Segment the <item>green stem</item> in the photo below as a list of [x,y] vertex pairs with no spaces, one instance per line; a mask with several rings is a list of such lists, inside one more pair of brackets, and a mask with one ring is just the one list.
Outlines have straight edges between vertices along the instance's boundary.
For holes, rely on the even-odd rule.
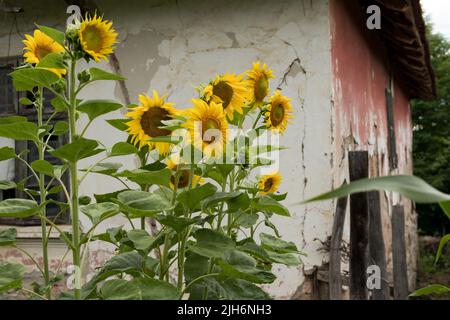
[[[48,251],[47,232],[47,226],[45,220],[41,220],[41,231],[43,259],[44,280],[46,288],[48,286],[50,278],[49,265]],[[37,108],[38,127],[43,127],[43,88],[39,86],[38,91],[38,102],[36,106]],[[39,185],[40,197],[40,204],[44,203],[46,200],[46,196],[45,175],[40,172],[38,181]],[[38,154],[39,160],[44,160],[44,145],[40,140],[37,144]],[[47,299],[51,300],[51,289],[47,288],[45,295]],[[41,215],[45,217],[46,215],[46,206],[42,204],[41,209]],[[44,137],[42,137],[42,142],[43,142]]]
[[193,280],[181,291],[180,298],[181,299],[184,294],[190,286],[199,281],[205,278],[210,277],[221,275],[218,273],[208,273],[210,274],[203,275],[198,277]]
[[[80,231],[78,205],[78,181],[77,172],[78,174],[77,161],[70,163],[69,169],[70,173],[70,188],[72,207],[72,217],[73,251],[72,249],[73,257],[73,264],[81,271],[80,242]],[[70,63],[70,79],[69,85],[70,91],[69,102],[70,106],[69,111],[69,124],[70,128],[69,143],[73,142],[77,135],[76,126],[76,96],[75,94],[76,78],[75,70],[76,66],[76,60],[72,59]],[[81,292],[80,288],[74,288],[74,296],[75,300],[80,300],[81,296]]]

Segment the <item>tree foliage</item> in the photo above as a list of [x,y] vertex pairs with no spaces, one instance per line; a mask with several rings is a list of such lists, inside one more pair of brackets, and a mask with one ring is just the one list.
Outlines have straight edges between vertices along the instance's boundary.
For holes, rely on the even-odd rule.
[[[430,47],[432,64],[436,75],[437,99],[430,101],[415,100],[412,104],[413,108],[414,136],[413,144],[414,166],[414,174],[425,179],[435,187],[446,193],[450,193],[450,42],[441,34],[434,32],[431,23],[426,30]],[[442,215],[439,206],[432,204],[421,204],[416,206],[419,216],[419,229],[425,234],[444,234],[450,230],[450,221]]]

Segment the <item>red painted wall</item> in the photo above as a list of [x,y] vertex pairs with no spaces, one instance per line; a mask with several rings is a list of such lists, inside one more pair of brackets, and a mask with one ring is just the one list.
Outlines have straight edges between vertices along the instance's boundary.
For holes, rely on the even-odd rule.
[[[368,150],[370,157],[370,176],[381,176],[399,174],[412,174],[412,125],[409,98],[401,88],[401,84],[394,80],[394,120],[398,161],[398,169],[391,170],[389,166],[387,112],[385,90],[389,85],[389,60],[384,47],[377,37],[376,32],[368,30],[358,2],[354,0],[330,0],[330,21],[332,49],[334,119],[334,186],[339,186],[348,175],[347,151],[356,150]],[[417,219],[411,201],[400,198],[396,195],[386,193],[381,202],[383,231],[386,247],[388,266],[391,266],[391,229],[390,208],[393,204],[402,203],[405,208],[405,216],[408,275],[410,290],[414,288],[416,276],[417,242]]]
[[[347,136],[352,134],[358,144],[359,149],[363,150],[377,143],[379,152],[386,153],[388,135],[385,91],[389,83],[389,60],[382,45],[374,32],[367,29],[357,1],[339,0],[330,0],[332,47],[332,62],[334,78],[333,88],[334,92],[336,134]],[[409,157],[405,152],[405,148],[410,150],[412,135],[411,116],[409,100],[401,88],[401,84],[397,83],[394,75],[394,115],[396,132],[397,150],[399,154],[400,171]]]

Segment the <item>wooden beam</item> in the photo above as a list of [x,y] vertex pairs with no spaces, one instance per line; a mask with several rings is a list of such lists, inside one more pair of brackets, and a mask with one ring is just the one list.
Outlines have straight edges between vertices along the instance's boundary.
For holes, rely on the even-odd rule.
[[329,296],[330,300],[341,300],[342,292],[341,265],[341,245],[347,205],[347,197],[338,199],[334,219],[330,245],[329,277]]
[[409,293],[408,284],[406,254],[405,233],[405,219],[403,206],[395,205],[392,210],[392,244],[393,266],[394,294],[394,300],[407,300]]
[[[358,193],[350,196],[350,298],[353,300],[368,300],[367,277],[367,272],[369,253],[369,224],[368,201],[367,193]],[[354,151],[349,153],[349,164],[350,182],[368,177],[368,151]]]
[[387,278],[387,268],[385,246],[382,229],[382,225],[380,203],[380,193],[377,191],[373,191],[368,194],[369,204],[369,219],[370,223],[369,230],[369,239],[370,265],[376,265],[380,268],[381,284],[380,289],[372,289],[372,300],[387,300],[390,298],[389,291],[389,282]]

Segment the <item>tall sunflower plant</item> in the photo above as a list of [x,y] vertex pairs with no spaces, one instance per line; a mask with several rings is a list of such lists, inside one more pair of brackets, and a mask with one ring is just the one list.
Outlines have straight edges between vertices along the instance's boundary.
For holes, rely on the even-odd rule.
[[[289,217],[289,210],[281,204],[287,195],[277,193],[282,177],[277,171],[261,176],[255,175],[260,169],[271,164],[266,154],[284,149],[276,145],[256,143],[263,133],[283,133],[292,118],[293,110],[290,100],[277,90],[270,96],[269,82],[274,73],[264,64],[255,61],[252,68],[241,75],[225,73],[198,87],[198,95],[192,99],[190,108],[178,108],[157,92],[139,95],[138,104],[129,106],[125,118],[106,120],[110,125],[123,132],[129,137],[107,149],[100,141],[86,137],[87,130],[99,117],[124,107],[121,103],[105,99],[81,100],[78,94],[93,82],[125,80],[122,76],[94,67],[78,70],[80,60],[96,63],[113,53],[118,35],[109,21],[95,15],[85,17],[62,31],[38,25],[36,30],[24,40],[24,64],[11,73],[16,91],[28,93],[19,103],[34,107],[38,121],[33,122],[19,116],[0,118],[0,136],[29,143],[37,148],[39,158],[28,163],[25,151],[18,154],[10,147],[0,147],[0,161],[14,159],[25,164],[30,175],[23,181],[0,181],[1,190],[16,188],[27,194],[27,199],[8,199],[0,202],[0,217],[22,218],[37,217],[41,220],[42,242],[42,261],[38,261],[28,252],[16,244],[16,229],[0,230],[0,246],[14,246],[30,258],[42,275],[42,280],[28,288],[23,279],[26,269],[20,264],[0,262],[0,292],[19,290],[33,298],[52,299],[270,299],[262,287],[277,280],[272,268],[276,263],[295,268],[300,264],[300,252],[294,243],[283,240],[272,220],[274,215]],[[120,182],[124,188],[88,197],[80,195],[80,185],[89,174],[103,175]],[[91,275],[87,276],[88,245],[96,241],[105,242],[115,247],[115,254]],[[58,232],[68,248],[56,269],[49,265],[48,242],[52,230]],[[54,289],[64,278],[61,265],[70,251],[75,271],[74,287],[57,295]],[[71,231],[63,230],[46,211],[48,205],[58,205],[61,213],[70,212]],[[140,164],[134,169],[122,169],[122,164],[112,161],[117,156],[135,156]],[[119,214],[127,224],[111,227],[102,233],[96,232],[96,227]],[[50,137],[68,135],[68,143],[58,148],[49,145]],[[91,223],[88,229],[80,227],[80,215],[85,215]],[[65,201],[55,201],[50,196],[58,192],[64,193]],[[52,121],[59,113],[67,115],[68,121]],[[28,181],[37,181],[38,191],[27,187]],[[44,109],[50,104],[53,108],[50,116],[44,117]],[[53,100],[45,101],[44,89],[54,95]],[[82,125],[77,121],[82,117],[87,119]],[[80,167],[79,160],[90,165]],[[59,159],[57,164],[49,159]]]

